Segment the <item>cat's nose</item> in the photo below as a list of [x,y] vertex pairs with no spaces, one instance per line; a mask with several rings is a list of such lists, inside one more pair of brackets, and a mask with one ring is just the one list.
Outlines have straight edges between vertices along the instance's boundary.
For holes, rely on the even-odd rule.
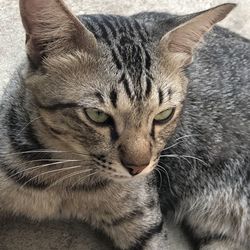
[[123,147],[121,148],[120,149],[120,160],[122,164],[128,171],[132,176],[134,176],[140,173],[150,164],[151,158],[151,154],[150,150],[142,151],[138,150],[138,151],[133,153],[129,150],[125,150],[127,149]]
[[139,167],[131,166],[126,166],[126,167],[131,175],[134,176],[142,172],[148,165],[144,165],[146,166],[137,166]]
[[150,161],[145,162],[139,165],[135,165],[138,163],[132,163],[129,161],[121,159],[121,161],[122,165],[126,168],[131,175],[134,176],[140,173],[149,165]]

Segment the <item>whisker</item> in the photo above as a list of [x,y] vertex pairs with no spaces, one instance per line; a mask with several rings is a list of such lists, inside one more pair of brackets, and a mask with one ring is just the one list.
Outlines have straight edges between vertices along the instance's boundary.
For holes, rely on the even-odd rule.
[[85,176],[79,180],[75,182],[72,186],[72,187],[75,186],[77,185],[75,184],[79,184],[78,183],[83,181],[85,179],[100,172],[102,171],[99,170],[97,171],[86,176]]
[[190,138],[190,137],[201,136],[198,134],[192,134],[188,135],[185,135],[180,137],[176,139],[175,138],[175,143],[163,149],[162,151],[164,151],[174,147],[180,144],[181,143],[183,143],[183,139]]
[[25,185],[31,181],[47,174],[58,172],[62,172],[72,169],[74,169],[82,167],[81,165],[76,165],[78,166],[74,166],[65,168],[58,169],[47,171],[38,175],[35,176],[31,178],[23,184],[20,188],[24,187]]
[[170,179],[169,174],[167,170],[168,169],[166,169],[162,166],[158,164],[158,167],[160,171],[161,169],[166,176],[168,180],[168,183],[170,191],[172,194],[173,196],[174,194],[174,193],[172,189]]
[[67,179],[83,173],[84,173],[94,170],[92,169],[87,169],[85,170],[77,171],[73,173],[67,175],[63,177],[56,181],[47,188],[45,189],[47,190],[62,182]]
[[38,169],[46,167],[53,165],[63,164],[69,162],[78,162],[81,160],[66,160],[64,161],[58,162],[54,162],[52,163],[39,165],[35,166],[25,169],[22,170],[15,173],[15,174],[8,176],[9,177],[5,179],[8,180],[19,174],[32,170]]
[[24,130],[33,122],[41,118],[43,116],[40,116],[35,118],[29,122],[21,129],[17,135],[17,136],[21,135]]
[[164,154],[159,156],[161,157],[159,158],[179,158],[179,155],[173,154]]
[[21,155],[24,154],[41,153],[69,153],[74,155],[83,156],[89,156],[89,154],[85,153],[87,154],[72,152],[68,151],[54,150],[40,149],[42,150],[31,150],[19,152],[15,152],[11,153],[7,152],[0,152],[0,155],[5,156]]
[[164,154],[159,156],[161,157],[159,158],[181,158],[189,162],[190,165],[191,163],[185,158],[190,158],[198,161],[202,163],[206,166],[208,166],[208,164],[206,162],[199,158],[194,156],[187,155],[183,155],[169,154]]
[[176,141],[177,141],[187,138],[191,137],[200,136],[199,134],[188,134],[190,135],[185,135],[180,137],[175,140]]
[[182,159],[186,161],[186,163],[187,161],[189,165],[192,166],[191,162],[187,159],[189,157],[185,157],[181,155],[169,154],[164,154],[166,155],[162,155],[160,156],[161,160],[163,158],[175,158],[179,160],[180,161]]
[[186,158],[190,158],[196,160],[200,162],[206,166],[208,166],[208,164],[204,161],[201,159],[194,156],[186,155],[182,155],[179,157]]
[[168,182],[169,189],[171,194],[174,196],[175,196],[175,195],[172,189],[169,175],[167,171],[163,166],[159,165],[159,162],[157,166],[158,168],[159,166],[159,169],[163,171],[165,174],[168,180],[167,182]]
[[160,170],[159,171],[156,167],[155,169],[159,175],[160,177],[160,185],[159,189],[161,189],[162,185],[162,176]]
[[184,141],[179,141],[163,149],[162,151],[165,151],[170,149],[178,145]]

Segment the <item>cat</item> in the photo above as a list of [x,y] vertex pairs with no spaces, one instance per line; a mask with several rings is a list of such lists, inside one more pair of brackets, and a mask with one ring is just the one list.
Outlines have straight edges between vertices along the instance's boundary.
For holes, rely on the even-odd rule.
[[217,26],[205,39],[206,43],[196,50],[205,34],[234,8],[235,4],[226,4],[201,12],[180,17],[159,13],[142,13],[129,17],[106,15],[84,15],[77,18],[61,0],[20,0],[20,11],[26,34],[27,60],[7,87],[1,103],[0,188],[0,213],[26,216],[33,219],[58,218],[77,218],[106,233],[117,249],[168,249],[167,228],[164,217],[174,210],[176,219],[187,233],[194,248],[204,250],[213,249],[249,249],[250,223],[249,203],[250,199],[249,180],[250,171],[249,164],[249,54],[250,48],[249,41]]

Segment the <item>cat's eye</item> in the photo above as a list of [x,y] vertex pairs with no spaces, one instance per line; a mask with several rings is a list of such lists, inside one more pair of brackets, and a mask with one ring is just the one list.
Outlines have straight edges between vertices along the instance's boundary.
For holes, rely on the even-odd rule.
[[174,114],[175,108],[171,108],[167,109],[161,112],[155,116],[154,121],[155,123],[159,123],[159,124],[168,122],[173,116]]
[[86,109],[85,110],[86,116],[92,121],[99,124],[103,124],[108,121],[108,119],[111,117],[105,113],[104,112],[94,108],[88,108]]

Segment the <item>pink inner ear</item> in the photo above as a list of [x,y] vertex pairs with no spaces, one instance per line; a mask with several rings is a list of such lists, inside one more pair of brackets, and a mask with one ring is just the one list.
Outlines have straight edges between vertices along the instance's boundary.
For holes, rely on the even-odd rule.
[[169,51],[174,52],[181,53],[185,53],[191,55],[193,51],[193,50],[201,40],[203,36],[212,26],[204,22],[205,23],[198,23],[194,22],[186,25],[180,28],[174,32],[170,34],[169,45]]
[[224,4],[208,10],[201,13],[185,23],[176,28],[172,31],[164,36],[161,41],[161,46],[167,46],[168,51],[175,53],[183,53],[187,55],[187,56],[191,56],[194,48],[197,46],[202,39],[205,33],[209,31],[215,24],[225,18],[228,13],[235,7],[235,4]]

